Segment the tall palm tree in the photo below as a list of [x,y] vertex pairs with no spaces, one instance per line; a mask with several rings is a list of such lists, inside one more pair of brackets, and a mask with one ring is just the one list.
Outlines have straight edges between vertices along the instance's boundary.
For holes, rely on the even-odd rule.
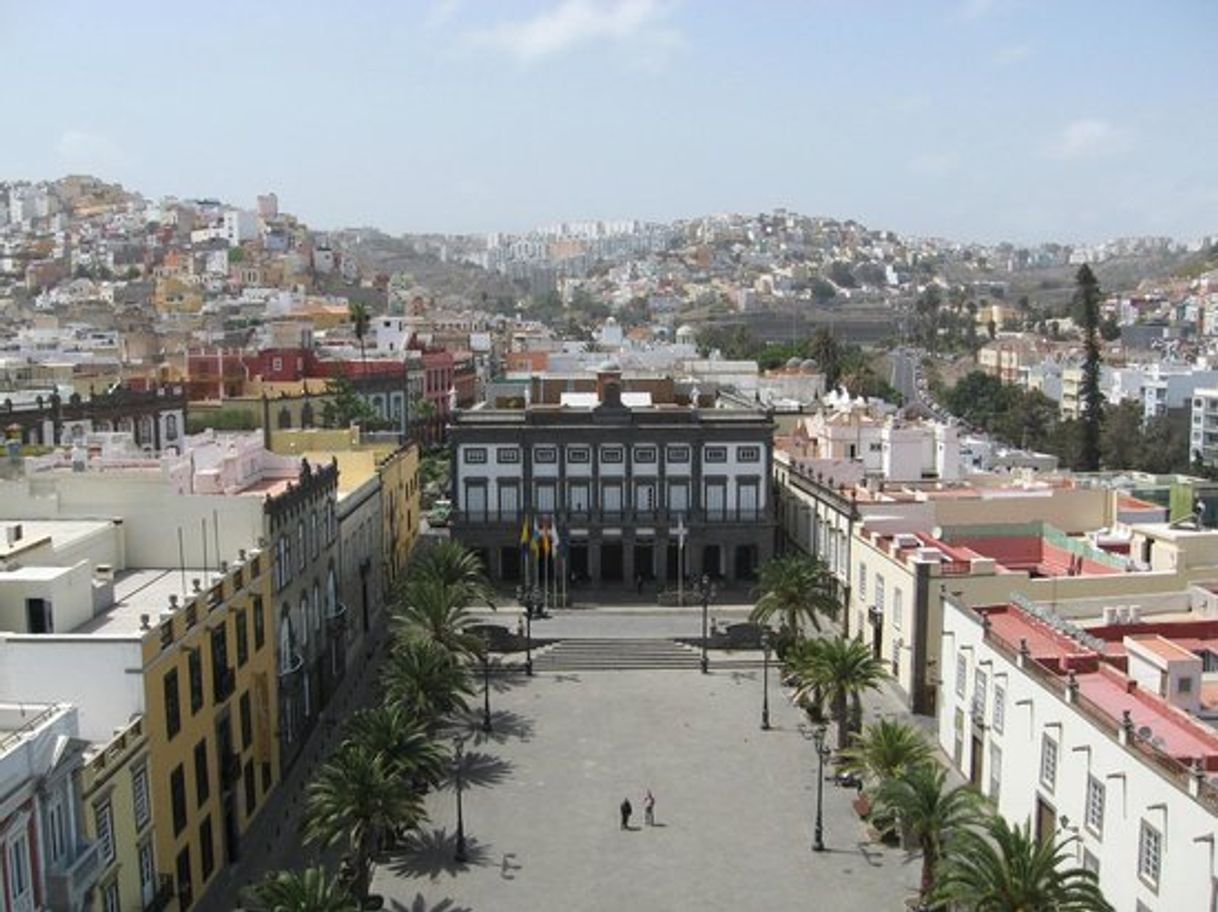
[[982,820],[982,803],[979,794],[968,785],[945,789],[946,770],[936,764],[924,764],[910,768],[902,776],[883,782],[876,794],[875,820],[883,825],[897,825],[911,838],[917,841],[922,853],[922,865],[920,895],[926,901],[935,885],[937,868],[947,843]]
[[397,642],[388,657],[382,673],[382,682],[387,700],[432,730],[450,713],[469,710],[466,698],[473,695],[474,690],[467,668],[445,647],[427,639],[406,638]]
[[828,703],[832,717],[837,722],[837,750],[842,750],[847,746],[849,733],[861,726],[862,710],[861,696],[864,691],[876,689],[887,676],[883,664],[861,640],[839,636],[823,641],[811,656],[807,666],[799,671],[805,682],[797,693],[797,698],[802,697],[805,691],[818,692],[823,700]]
[[933,900],[967,912],[1027,912],[1031,910],[1056,910],[1060,912],[1113,912],[1113,907],[1104,897],[1094,873],[1077,867],[1070,845],[1076,836],[1043,843],[1033,837],[1027,824],[1012,826],[997,815],[989,821],[983,833],[967,832],[962,834],[953,842],[932,895]]
[[920,730],[911,724],[887,719],[881,719],[868,725],[862,734],[855,737],[849,747],[842,751],[843,769],[856,775],[873,785],[878,785],[889,779],[899,778],[914,767],[931,763],[934,755],[931,746]]
[[484,640],[469,630],[474,620],[468,609],[468,589],[460,584],[451,584],[439,578],[424,574],[413,574],[404,585],[392,618],[404,639],[423,639],[437,644],[457,656],[473,657],[480,655],[485,646]]
[[465,594],[467,605],[485,603],[494,609],[493,598],[494,592],[486,576],[485,567],[481,559],[477,554],[456,541],[449,539],[420,549],[412,562],[412,578],[428,578],[462,590]]
[[243,908],[251,912],[358,912],[359,906],[356,901],[337,880],[329,878],[323,867],[313,867],[300,870],[286,870],[273,872],[260,883],[250,888],[242,899]]
[[367,305],[358,301],[352,301],[349,305],[349,316],[360,350],[361,363],[366,360],[365,351],[365,339],[370,327],[371,315]]
[[413,719],[400,705],[383,704],[377,707],[359,711],[350,718],[346,726],[344,744],[362,747],[382,756],[396,775],[416,788],[426,789],[442,780],[448,764],[448,755],[438,742],[431,737],[423,725]]
[[796,683],[795,699],[798,705],[806,711],[812,721],[819,723],[824,721],[824,700],[822,691],[816,680],[810,676],[815,657],[827,641],[820,638],[799,639],[788,645],[782,658],[787,673]]
[[306,841],[329,847],[344,843],[354,871],[352,891],[358,901],[366,900],[370,882],[372,856],[386,835],[402,827],[413,827],[426,820],[422,796],[396,774],[392,764],[385,756],[359,745],[344,745],[322,767],[306,790],[307,805],[304,828]]
[[788,638],[798,638],[801,622],[806,621],[816,630],[820,630],[820,614],[832,619],[836,616],[840,607],[836,592],[836,581],[823,562],[816,558],[797,553],[773,558],[761,568],[759,590],[761,594],[750,616],[751,622],[765,624],[777,615]]

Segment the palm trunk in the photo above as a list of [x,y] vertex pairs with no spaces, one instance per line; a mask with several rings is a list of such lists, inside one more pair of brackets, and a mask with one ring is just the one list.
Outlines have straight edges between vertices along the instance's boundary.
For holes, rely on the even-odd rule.
[[934,841],[927,835],[921,839],[921,846],[923,855],[921,875],[920,896],[925,901],[934,886],[937,861],[937,854]]
[[834,696],[832,714],[837,724],[837,749],[840,751],[846,748],[848,741],[848,704],[846,695],[842,693]]

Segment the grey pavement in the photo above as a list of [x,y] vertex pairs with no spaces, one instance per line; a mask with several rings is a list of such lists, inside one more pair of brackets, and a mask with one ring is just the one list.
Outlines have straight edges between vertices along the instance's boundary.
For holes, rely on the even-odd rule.
[[[655,608],[645,609],[626,606],[589,608],[552,611],[549,617],[532,621],[532,635],[538,639],[558,639],[566,637],[661,637],[670,638],[699,637],[701,633],[701,608]],[[505,606],[494,612],[479,611],[479,621],[503,626],[515,630],[522,611],[516,606]],[[738,623],[747,619],[751,605],[710,606],[708,613],[708,624],[712,619],[724,623]]]
[[[824,783],[826,853],[811,852],[817,767],[806,723],[771,676],[772,731],[760,731],[761,670],[692,671],[605,671],[516,677],[491,695],[500,730],[486,737],[472,725],[466,747],[472,763],[464,803],[470,861],[463,867],[452,863],[456,797],[450,788],[427,797],[431,820],[413,849],[382,860],[373,889],[386,897],[386,909],[413,912],[591,912],[629,910],[696,910],[899,909],[916,890],[920,863],[901,850],[869,844],[850,803],[855,792]],[[643,797],[648,787],[656,794],[657,827],[643,827]],[[868,715],[901,712],[888,694],[868,699]],[[630,832],[619,830],[618,803],[628,795],[635,809]]]

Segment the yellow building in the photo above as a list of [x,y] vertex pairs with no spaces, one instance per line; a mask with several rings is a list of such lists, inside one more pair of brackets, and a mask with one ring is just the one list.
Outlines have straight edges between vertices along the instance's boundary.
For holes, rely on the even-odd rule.
[[404,570],[420,532],[421,514],[421,493],[419,479],[419,452],[417,444],[411,443],[400,448],[377,464],[381,479],[381,491],[383,532],[382,537],[385,587],[387,592],[392,592],[400,573]]
[[173,874],[179,912],[189,910],[221,868],[241,855],[240,840],[279,778],[274,736],[276,725],[276,665],[270,602],[270,560],[257,553],[217,576],[209,588],[196,587],[193,596],[180,605],[175,595],[168,595],[170,609],[143,639],[145,701],[157,870]]
[[99,912],[108,908],[135,909],[164,908],[173,900],[174,888],[172,878],[158,872],[152,809],[150,760],[145,720],[141,715],[116,733],[110,741],[92,745],[86,753],[80,781],[85,835],[92,841],[107,837],[98,830],[108,824],[110,844],[115,848],[111,860],[100,872],[91,907]]

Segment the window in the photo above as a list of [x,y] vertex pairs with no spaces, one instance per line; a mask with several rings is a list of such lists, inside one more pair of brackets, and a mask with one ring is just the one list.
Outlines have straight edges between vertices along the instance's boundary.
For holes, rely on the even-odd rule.
[[236,653],[237,666],[242,668],[248,659],[248,633],[246,612],[238,609],[235,613]]
[[1005,714],[1005,688],[1001,685],[996,683],[994,688],[992,722],[992,730],[998,733],[1003,733]]
[[112,879],[101,888],[102,902],[102,908],[103,912],[120,912],[120,902],[119,885],[117,879]]
[[1162,846],[1162,836],[1159,830],[1142,820],[1139,838],[1138,861],[1138,873],[1140,878],[1151,887],[1157,889],[1160,873]]
[[101,847],[100,849],[103,865],[109,865],[115,858],[115,844],[112,806],[108,800],[94,805],[97,839]]
[[962,651],[957,654],[955,689],[958,696],[964,697],[967,684],[967,670],[968,664],[966,655]]
[[138,864],[141,892],[142,897],[151,897],[156,874],[154,848],[150,838],[139,845],[138,852]]
[[239,703],[239,708],[241,739],[243,749],[248,749],[252,743],[252,721],[250,692],[246,691],[241,697]]
[[313,558],[318,557],[320,546],[320,537],[317,513],[315,510],[310,512],[309,525],[310,553]]
[[133,815],[137,831],[141,829],[148,823],[150,817],[149,786],[147,766],[142,766],[132,771]]
[[737,461],[741,463],[756,463],[761,461],[761,448],[757,446],[742,446],[737,448]]
[[173,827],[175,836],[179,835],[185,829],[187,818],[184,769],[180,763],[172,772],[170,778],[171,799]]
[[501,447],[497,449],[496,460],[498,464],[519,464],[521,457],[520,449],[517,447]]
[[538,464],[553,464],[557,462],[557,448],[553,446],[538,446],[534,448],[533,457],[534,462]]
[[305,524],[302,520],[298,522],[297,531],[297,542],[296,547],[297,551],[296,566],[297,570],[304,570],[308,556],[306,546]]
[[203,707],[204,697],[203,671],[201,653],[197,647],[188,647],[188,675],[190,695],[190,703],[192,715],[197,713]]
[[600,455],[600,461],[605,464],[621,464],[624,460],[624,448],[620,446],[606,446],[601,448]]
[[31,892],[32,884],[28,836],[24,833],[19,833],[8,845],[7,857],[9,898],[14,906]]
[[858,568],[858,595],[860,599],[865,599],[867,591],[867,582],[866,567],[864,563],[860,561]]
[[257,792],[257,786],[254,774],[254,765],[252,760],[246,762],[243,773],[243,779],[245,803],[245,812],[247,820],[252,817],[256,808]]
[[202,869],[202,878],[204,882],[210,877],[214,869],[214,843],[210,816],[204,818],[199,828],[199,835]]
[[903,619],[903,592],[898,588],[894,588],[893,595],[892,622],[892,626],[894,630],[899,631],[902,629]]
[[727,463],[727,447],[723,446],[708,446],[704,448],[703,461],[707,463]]
[[990,749],[989,790],[989,796],[995,804],[999,803],[1001,787],[1002,763],[1002,754],[1000,746],[991,742]]
[[178,676],[176,669],[172,669],[164,675],[163,684],[167,737],[171,740],[178,732],[181,726],[179,696]]
[[253,615],[254,639],[254,647],[256,651],[262,648],[265,643],[265,621],[261,596],[255,596],[252,600],[251,610]]
[[690,447],[685,445],[675,445],[666,447],[666,460],[670,463],[688,463],[690,460]]
[[177,890],[180,908],[189,908],[193,901],[193,894],[191,874],[191,868],[190,845],[188,843],[179,853],[176,860]]
[[1089,775],[1087,782],[1086,804],[1085,811],[1085,822],[1088,830],[1098,838],[1102,836],[1106,792],[1105,785],[1093,775]]
[[66,810],[62,799],[57,798],[49,803],[46,816],[47,820],[47,833],[50,859],[51,863],[58,862],[64,855],[67,848],[67,829]]
[[1051,794],[1054,790],[1057,770],[1058,746],[1057,741],[1045,735],[1042,739],[1040,765],[1040,782]]
[[657,460],[657,448],[653,446],[639,446],[634,449],[634,462],[638,464],[654,464]]
[[983,718],[985,713],[987,693],[988,678],[985,671],[978,668],[975,673],[974,680],[974,690],[972,703],[972,707],[974,715]]
[[201,807],[205,804],[209,796],[210,782],[208,772],[207,749],[207,740],[205,736],[196,745],[194,749],[194,763],[196,786],[196,796],[197,806]]
[[877,573],[874,579],[874,604],[881,616],[883,615],[885,604],[885,582],[883,577]]
[[591,459],[591,455],[590,448],[586,446],[571,446],[567,448],[567,462],[571,464],[588,464]]
[[1190,694],[1192,691],[1192,679],[1188,677],[1181,677],[1177,679],[1177,692],[1181,694]]
[[487,461],[487,449],[484,447],[465,447],[463,451],[463,462],[468,465],[479,464],[485,464]]

